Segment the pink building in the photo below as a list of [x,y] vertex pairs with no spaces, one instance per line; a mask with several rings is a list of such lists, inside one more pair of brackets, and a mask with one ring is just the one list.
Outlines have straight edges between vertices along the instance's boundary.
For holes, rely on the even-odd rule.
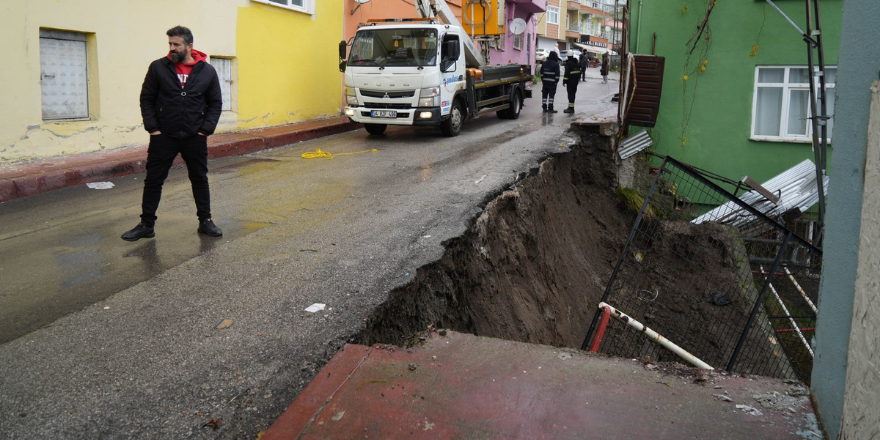
[[[534,64],[536,44],[536,31],[538,19],[538,14],[545,12],[548,0],[505,0],[506,34],[503,36],[504,40],[502,50],[490,49],[490,64],[505,64],[509,63],[526,64]],[[516,35],[510,32],[510,23],[518,17],[526,22],[526,29],[522,34]]]

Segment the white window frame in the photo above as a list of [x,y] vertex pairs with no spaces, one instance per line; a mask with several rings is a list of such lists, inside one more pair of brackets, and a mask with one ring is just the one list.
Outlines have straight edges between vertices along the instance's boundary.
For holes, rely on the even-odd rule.
[[313,15],[315,14],[315,0],[301,0],[303,4],[302,6],[294,4],[292,2],[296,0],[278,0],[287,3],[285,4],[277,3],[273,1],[267,0],[251,0],[251,1],[268,5],[291,10],[308,14]]
[[[791,69],[808,69],[808,66],[798,65],[790,66],[778,65],[755,66],[752,114],[750,136],[750,140],[761,141],[803,143],[812,143],[812,124],[808,122],[806,126],[806,135],[795,135],[787,134],[788,130],[789,108],[792,91],[809,91],[809,83],[789,83]],[[780,135],[776,136],[755,134],[756,124],[758,94],[759,88],[782,88],[782,102],[779,131]],[[784,69],[783,83],[758,83],[760,69]],[[834,83],[826,83],[826,94],[835,94],[836,79]],[[817,77],[812,76],[818,95],[820,83]],[[830,69],[838,70],[836,65],[826,66],[826,71]],[[834,108],[826,108],[833,118]],[[812,103],[809,103],[808,115],[812,114],[811,109]],[[827,142],[831,142],[830,136]]]
[[[236,96],[235,89],[234,70],[235,68],[234,57],[210,55],[209,64],[212,64],[215,69],[221,82],[221,91],[224,86],[223,81],[228,82],[229,93],[228,94],[228,99],[223,99],[221,111],[233,111],[234,108],[233,103],[233,96]],[[220,71],[218,63],[215,62],[218,60],[224,60],[224,62],[228,62],[229,67],[228,78],[224,78],[224,76]]]
[[547,23],[552,24],[559,25],[559,8],[554,6],[547,6]]

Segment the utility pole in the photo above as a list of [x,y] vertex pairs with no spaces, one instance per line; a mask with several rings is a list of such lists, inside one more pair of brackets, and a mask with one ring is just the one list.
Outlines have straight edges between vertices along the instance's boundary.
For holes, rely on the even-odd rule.
[[[808,60],[810,79],[810,97],[812,140],[812,145],[815,158],[819,212],[817,222],[817,233],[814,240],[814,244],[818,244],[822,238],[824,230],[825,205],[824,182],[827,164],[827,152],[828,126],[826,81],[823,39],[821,27],[819,0],[805,0],[806,12],[806,31],[801,30],[772,0],[764,0],[769,4],[791,24],[802,36],[808,47]],[[815,30],[810,20],[815,19]],[[817,92],[816,88],[817,79],[819,84]]]

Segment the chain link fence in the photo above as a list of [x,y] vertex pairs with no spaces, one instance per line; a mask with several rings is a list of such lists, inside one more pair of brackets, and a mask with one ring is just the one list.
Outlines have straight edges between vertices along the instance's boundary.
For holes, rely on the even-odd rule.
[[[668,157],[663,162],[646,198],[603,296],[603,301],[653,330],[714,368],[736,372],[809,381],[812,365],[811,342],[815,324],[821,251],[792,230],[791,211],[772,219],[712,181],[717,178]],[[679,357],[620,320],[611,319],[599,346],[602,353],[657,362],[682,362]],[[597,308],[583,348],[587,349],[595,336],[602,311]]]

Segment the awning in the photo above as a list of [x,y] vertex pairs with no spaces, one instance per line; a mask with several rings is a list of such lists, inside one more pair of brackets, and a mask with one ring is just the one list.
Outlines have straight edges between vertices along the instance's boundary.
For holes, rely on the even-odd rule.
[[586,45],[578,43],[572,43],[576,46],[588,52],[599,54],[603,54],[608,52],[607,49]]

